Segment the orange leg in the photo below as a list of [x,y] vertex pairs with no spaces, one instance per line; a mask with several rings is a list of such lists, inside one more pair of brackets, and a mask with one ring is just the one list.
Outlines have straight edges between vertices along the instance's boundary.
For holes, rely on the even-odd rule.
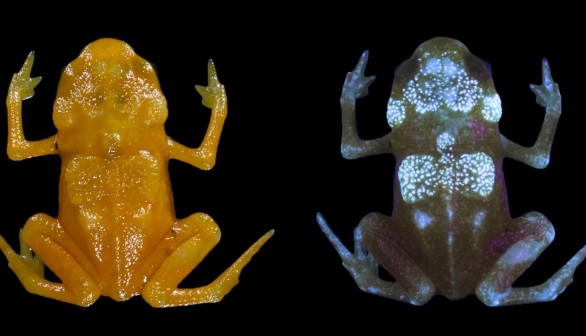
[[[29,219],[25,225],[20,235],[21,247],[21,255],[17,254],[0,235],[0,248],[8,260],[10,268],[14,271],[27,291],[34,294],[82,306],[89,306],[99,298],[101,292],[99,286],[65,248],[72,245],[70,240],[56,219],[44,214],[37,214]],[[63,282],[57,283],[45,279],[43,271],[43,261]]]
[[208,285],[197,288],[185,289],[176,288],[180,282],[200,263],[209,252],[220,240],[220,231],[217,225],[209,215],[198,213],[179,221],[174,229],[175,237],[162,243],[154,254],[159,256],[166,252],[170,253],[146,283],[142,293],[144,299],[154,307],[166,307],[218,302],[238,283],[238,277],[241,271],[262,246],[273,234],[272,230],[267,233],[256,242],[238,259],[214,281]]

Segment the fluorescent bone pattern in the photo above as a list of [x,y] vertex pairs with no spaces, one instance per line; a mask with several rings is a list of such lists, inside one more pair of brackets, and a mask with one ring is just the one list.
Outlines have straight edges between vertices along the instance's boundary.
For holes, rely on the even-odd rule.
[[[342,259],[344,265],[360,289],[368,293],[416,305],[426,304],[434,295],[441,295],[453,300],[474,294],[487,306],[514,305],[554,300],[573,280],[575,270],[586,256],[586,246],[581,249],[557,272],[542,284],[523,288],[513,286],[514,282],[538,257],[554,238],[554,228],[546,216],[533,211],[514,219],[510,217],[502,167],[504,158],[515,159],[536,168],[545,168],[549,161],[553,138],[561,112],[561,98],[558,85],[553,81],[547,60],[542,63],[542,85],[530,85],[538,104],[546,109],[543,126],[533,147],[523,147],[507,139],[497,128],[502,114],[501,100],[495,89],[487,63],[474,56],[460,41],[441,37],[423,42],[411,56],[397,68],[386,117],[393,131],[379,138],[364,140],[358,136],[356,120],[356,100],[365,96],[375,77],[365,76],[368,51],[363,54],[354,70],[348,73],[341,95],[342,125],[341,154],[348,160],[380,154],[393,154],[396,158],[394,201],[391,217],[378,213],[366,214],[354,232],[354,250],[350,251],[337,237],[321,213],[317,213],[317,222]],[[388,282],[378,276],[379,265],[396,279]]]
[[443,106],[452,110],[466,113],[470,111],[476,104],[482,93],[477,81],[469,76],[464,68],[453,61],[450,57],[451,54],[457,56],[457,51],[451,52],[441,52],[440,58],[432,57],[430,53],[424,53],[418,62],[422,63],[421,71],[415,75],[413,79],[408,82],[406,87],[403,91],[406,99],[415,106],[416,112],[423,113],[436,111]]
[[[492,159],[485,153],[463,154],[457,161],[451,154],[443,154],[439,160],[435,161],[433,157],[428,155],[413,155],[406,157],[399,167],[398,175],[402,198],[409,203],[418,201],[428,196],[434,196],[439,189],[443,189],[446,193],[459,192],[465,195],[479,195],[485,197],[492,193],[495,176],[494,172],[495,168]],[[454,139],[450,135],[446,138],[444,133],[438,137],[438,151],[450,148]]]
[[492,96],[485,96],[483,100],[483,105],[482,114],[483,118],[487,121],[494,122],[498,122],[502,114],[501,101],[499,96],[496,94]]

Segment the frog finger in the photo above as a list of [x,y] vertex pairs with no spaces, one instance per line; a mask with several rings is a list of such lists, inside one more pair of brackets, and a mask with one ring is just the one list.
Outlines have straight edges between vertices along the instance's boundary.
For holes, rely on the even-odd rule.
[[18,74],[22,76],[29,77],[30,77],[31,72],[34,61],[35,53],[34,51],[31,51],[28,55],[21,69]]
[[348,73],[346,79],[343,90],[345,91],[347,90],[351,92],[357,98],[365,97],[368,93],[368,87],[373,83],[377,76],[365,76],[365,71],[369,53],[366,50],[361,56],[358,63],[353,71]]
[[330,228],[325,219],[321,213],[317,213],[316,219],[320,227],[325,234],[328,239],[332,244],[338,253],[344,260],[351,259],[352,255],[350,252]]
[[214,62],[210,59],[208,62],[208,88],[209,86],[212,90],[215,88],[220,88],[221,85],[218,79],[217,73]]
[[218,103],[218,100],[222,99],[223,96],[225,96],[224,89],[223,85],[219,81],[216,69],[214,64],[212,60],[209,60],[208,65],[208,86],[195,85],[196,90],[202,97],[202,104],[210,109],[214,109]]
[[358,74],[361,76],[364,76],[365,72],[366,65],[368,61],[369,53],[368,49],[367,51],[366,49],[362,54],[353,72],[353,73]]
[[550,67],[548,62],[546,58],[545,57],[542,61],[542,84],[549,92],[553,92],[553,87],[555,84],[552,77]]
[[34,51],[31,51],[27,57],[23,65],[18,73],[14,74],[12,81],[10,85],[10,94],[19,100],[24,100],[33,97],[34,93],[34,88],[41,82],[41,77],[30,78],[31,73],[34,60]]
[[541,106],[546,108],[548,113],[553,114],[561,114],[561,105],[560,100],[561,98],[558,85],[554,82],[549,65],[548,61],[544,58],[542,62],[542,85],[531,84],[530,88],[536,96],[536,102]]

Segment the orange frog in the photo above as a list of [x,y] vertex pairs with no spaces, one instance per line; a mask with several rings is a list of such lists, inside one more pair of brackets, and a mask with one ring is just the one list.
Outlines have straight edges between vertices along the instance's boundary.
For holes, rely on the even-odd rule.
[[[208,63],[209,86],[196,86],[205,106],[212,110],[210,123],[200,148],[189,148],[176,142],[165,134],[164,125],[167,115],[167,105],[152,65],[136,54],[127,43],[109,38],[95,41],[86,47],[77,59],[66,66],[61,77],[53,114],[57,134],[44,140],[28,141],[24,137],[22,123],[22,101],[32,96],[40,78],[29,78],[35,54],[28,56],[21,70],[12,77],[7,99],[8,121],[8,155],[14,161],[42,155],[59,154],[62,161],[61,177],[59,187],[59,211],[57,219],[42,213],[32,216],[21,231],[21,253],[19,256],[0,235],[0,248],[9,261],[9,265],[29,292],[81,306],[90,306],[101,294],[121,302],[139,294],[154,307],[179,306],[220,301],[237,283],[241,270],[272,235],[272,230],[265,234],[211,284],[199,288],[185,289],[176,287],[220,240],[220,230],[212,218],[205,213],[197,213],[179,221],[175,217],[172,192],[167,168],[169,159],[181,160],[206,171],[214,166],[219,139],[227,113],[227,99],[223,85],[218,80],[213,62]],[[58,283],[47,280],[43,273],[44,263],[63,281]]]

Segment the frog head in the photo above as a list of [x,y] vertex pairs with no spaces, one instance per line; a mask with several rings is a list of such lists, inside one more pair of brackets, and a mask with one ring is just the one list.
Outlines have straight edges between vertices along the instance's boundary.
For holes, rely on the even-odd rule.
[[57,129],[65,129],[77,123],[89,122],[95,127],[106,121],[110,124],[103,127],[115,127],[116,122],[124,125],[135,124],[153,124],[160,125],[164,123],[167,117],[166,101],[162,93],[156,73],[152,65],[140,56],[125,42],[109,38],[104,38],[95,41],[83,49],[78,58],[67,65],[62,72],[57,95],[54,106],[54,119]]
[[[456,139],[455,147],[464,150],[481,149],[485,141],[498,140],[497,124],[502,114],[501,101],[494,87],[489,64],[476,57],[459,41],[443,37],[438,37],[421,44],[410,58],[405,61],[396,69],[391,96],[388,102],[387,117],[388,123],[393,129],[394,144],[420,142],[420,146],[410,147],[410,151],[433,152],[437,144],[438,137],[447,132]],[[431,132],[417,132],[424,129]]]

